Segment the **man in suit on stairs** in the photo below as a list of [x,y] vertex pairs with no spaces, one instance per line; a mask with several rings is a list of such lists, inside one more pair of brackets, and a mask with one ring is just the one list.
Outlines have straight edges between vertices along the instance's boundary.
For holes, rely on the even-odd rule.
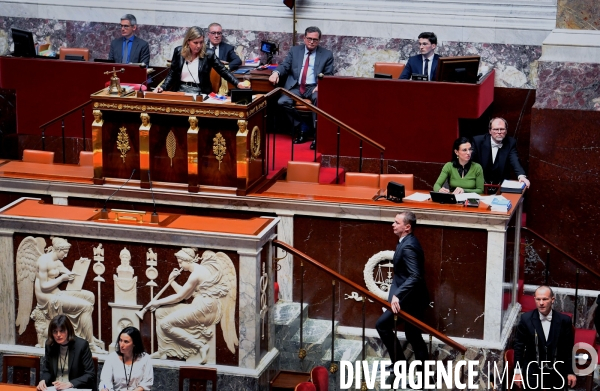
[[108,59],[113,60],[117,63],[143,63],[147,66],[149,65],[150,57],[150,52],[148,43],[142,39],[138,38],[135,34],[137,27],[137,21],[134,15],[130,14],[126,14],[121,18],[120,27],[122,37],[112,40]]
[[[304,44],[292,47],[285,59],[270,76],[269,81],[276,85],[281,77],[287,77],[284,87],[295,95],[305,99],[309,99],[313,105],[317,106],[318,78],[322,75],[333,75],[334,69],[334,61],[333,54],[330,50],[320,47],[321,32],[319,28],[314,26],[306,28],[304,36]],[[283,94],[277,103],[284,108],[294,126],[294,131],[297,137],[294,141],[295,145],[306,142],[310,136],[301,132],[301,120],[295,108],[295,101]],[[313,113],[313,127],[316,120],[316,114]],[[316,149],[314,140],[310,149]]]
[[[394,272],[393,281],[390,287],[388,300],[391,304],[392,310],[388,310],[377,320],[376,327],[381,339],[388,351],[392,363],[406,360],[402,347],[396,335],[394,324],[394,316],[401,310],[420,320],[429,302],[429,297],[424,277],[424,252],[418,240],[412,232],[416,226],[416,215],[412,212],[406,211],[396,215],[393,225],[393,232],[400,238],[393,257]],[[405,328],[406,337],[414,352],[414,360],[427,361],[429,357],[427,346],[423,340],[421,330],[406,321]]]
[[534,295],[537,309],[522,314],[516,331],[514,345],[515,372],[513,383],[518,387],[527,390],[539,390],[544,389],[565,390],[569,387],[575,387],[576,381],[572,365],[574,340],[573,329],[570,317],[552,309],[555,298],[551,288],[543,285],[537,288]]

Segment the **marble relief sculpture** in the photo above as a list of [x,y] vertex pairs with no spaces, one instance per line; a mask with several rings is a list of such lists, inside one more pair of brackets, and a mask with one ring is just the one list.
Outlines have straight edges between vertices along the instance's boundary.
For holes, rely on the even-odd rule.
[[[51,319],[60,314],[66,315],[73,325],[76,335],[88,341],[93,352],[104,352],[103,341],[96,339],[93,335],[92,313],[94,309],[95,297],[93,293],[84,289],[72,290],[60,290],[59,285],[64,282],[73,281],[77,278],[82,282],[85,276],[77,275],[66,268],[62,262],[67,256],[71,245],[64,239],[57,237],[52,237],[52,246],[44,250],[46,243],[42,237],[35,238],[29,235],[20,244],[17,251],[16,267],[17,275],[17,287],[19,298],[19,304],[16,323],[20,335],[24,332],[29,322],[29,317],[34,320],[38,343],[37,347],[43,347],[47,337],[47,328]],[[33,296],[34,292],[37,300],[36,308],[32,311]]]
[[[208,362],[209,349],[215,338],[214,333],[216,323],[220,323],[224,338],[229,350],[234,354],[238,341],[235,323],[235,315],[237,292],[237,280],[235,268],[231,260],[226,254],[219,252],[205,251],[200,260],[194,249],[184,248],[175,254],[181,269],[174,269],[168,277],[175,294],[160,299],[154,298],[146,307],[152,311],[156,310],[158,350],[153,354],[153,358],[175,357],[204,364]],[[182,271],[191,273],[183,286],[174,281]],[[190,304],[181,302],[190,298],[194,298]]]

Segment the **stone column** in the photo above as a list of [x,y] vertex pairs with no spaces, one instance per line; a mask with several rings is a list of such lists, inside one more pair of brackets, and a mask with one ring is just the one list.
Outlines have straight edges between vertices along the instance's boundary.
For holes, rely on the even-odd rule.
[[257,252],[238,252],[239,256],[238,286],[239,308],[239,359],[238,364],[240,368],[247,368],[252,369],[256,368],[260,360],[260,335],[261,330],[260,309],[260,283],[262,249]]
[[[279,268],[277,275],[277,279],[279,286],[279,299],[285,301],[293,301],[293,255],[287,254],[284,259],[282,259],[278,262]],[[278,230],[278,239],[290,245],[294,245],[293,237],[294,233],[294,214],[285,215],[280,213],[277,215],[280,219]],[[278,259],[286,253],[278,248],[277,255]]]
[[15,309],[15,259],[13,243],[13,232],[0,231],[0,275],[2,278],[0,285],[0,311],[3,315],[0,321],[0,344],[14,344],[16,341],[16,335],[15,322],[16,318]]
[[502,314],[503,283],[504,279],[506,236],[506,230],[488,230],[487,256],[486,275],[485,307],[484,326],[484,340],[488,342],[500,342],[501,338]]

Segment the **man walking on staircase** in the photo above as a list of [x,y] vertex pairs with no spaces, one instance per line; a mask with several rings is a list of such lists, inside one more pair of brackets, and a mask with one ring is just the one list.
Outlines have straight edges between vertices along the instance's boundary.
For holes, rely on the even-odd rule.
[[517,387],[532,390],[550,389],[555,390],[565,390],[569,387],[575,387],[576,377],[573,370],[572,361],[574,341],[573,329],[570,317],[552,309],[555,299],[553,291],[550,287],[542,285],[536,289],[534,296],[537,309],[522,314],[516,332],[514,346],[515,373],[513,382]]
[[[422,318],[424,311],[428,304],[429,298],[424,276],[424,252],[418,240],[413,233],[417,223],[415,213],[406,211],[396,215],[393,225],[393,232],[400,238],[393,257],[394,272],[393,281],[389,291],[388,301],[391,303],[392,311],[388,310],[377,320],[376,327],[381,339],[388,351],[392,364],[406,359],[394,327],[394,316],[402,310],[418,319]],[[414,352],[414,360],[426,361],[429,357],[427,347],[422,337],[421,330],[406,321],[405,328],[406,337]],[[418,367],[420,371],[422,366]]]

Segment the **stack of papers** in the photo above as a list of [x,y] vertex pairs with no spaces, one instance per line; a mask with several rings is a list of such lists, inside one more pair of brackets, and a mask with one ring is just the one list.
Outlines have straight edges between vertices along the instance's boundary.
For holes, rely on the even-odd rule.
[[418,201],[420,202],[425,201],[431,199],[430,194],[426,193],[420,193],[416,192],[406,197],[405,196],[403,200],[408,201]]
[[505,213],[509,211],[512,206],[511,201],[501,196],[495,196],[490,205],[490,208],[492,212],[500,212]]
[[258,67],[260,64],[260,58],[257,58],[253,59],[249,59],[245,61],[244,66],[254,67]]
[[501,192],[514,193],[518,193],[518,194],[522,193],[524,188],[525,188],[525,183],[517,181],[511,180],[504,180],[501,185],[501,189],[500,187]]

